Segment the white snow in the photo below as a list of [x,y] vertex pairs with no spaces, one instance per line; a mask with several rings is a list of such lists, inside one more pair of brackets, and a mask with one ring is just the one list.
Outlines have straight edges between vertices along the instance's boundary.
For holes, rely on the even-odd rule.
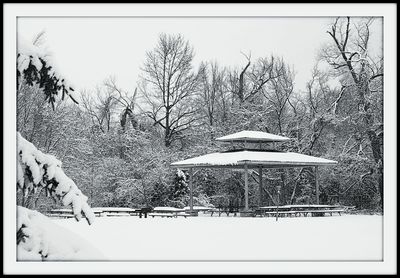
[[382,240],[383,217],[376,215],[343,215],[341,216],[280,218],[277,222],[274,217],[266,218],[216,217],[161,218],[117,217],[110,217],[98,218],[94,224],[90,226],[68,219],[62,219],[53,220],[60,225],[77,233],[95,246],[111,260],[278,260],[316,260],[320,261],[333,260],[382,260]]
[[117,207],[96,207],[92,208],[92,211],[97,212],[110,211],[131,212],[135,212],[135,209],[131,208]]
[[154,207],[153,210],[156,211],[178,211],[176,212],[184,211],[183,209],[172,207]]
[[335,161],[317,157],[310,156],[302,154],[289,152],[279,152],[257,151],[252,151],[242,150],[244,151],[221,152],[213,153],[172,163],[171,165],[174,166],[188,167],[193,165],[198,166],[207,166],[242,165],[246,164],[250,165],[252,164],[270,166],[282,165],[289,166],[293,166],[297,165],[302,166],[329,165],[338,163]]
[[44,48],[40,47],[37,46],[21,37],[19,37],[18,40],[18,54],[20,54],[17,63],[18,61],[18,68],[21,73],[22,74],[25,69],[29,66],[29,62],[32,61],[32,63],[40,72],[40,70],[42,66],[41,62],[39,61],[39,57],[43,59],[46,59],[46,52]]
[[216,140],[221,141],[225,141],[229,142],[234,141],[241,141],[239,142],[245,141],[249,142],[253,141],[258,142],[262,141],[265,142],[281,142],[290,140],[290,138],[277,135],[265,132],[258,131],[254,131],[244,130],[243,131],[217,138],[216,139]]
[[[199,210],[199,211],[204,210],[204,211],[213,209],[213,207],[197,206],[193,206],[193,209],[194,211]],[[186,210],[190,210],[190,206],[187,206],[182,209]]]
[[[82,211],[90,224],[94,221],[95,216],[87,203],[87,198],[76,185],[73,180],[68,177],[61,168],[61,162],[51,155],[45,154],[40,151],[31,143],[22,137],[18,131],[17,133],[17,152],[19,159],[18,163],[22,166],[17,168],[18,186],[27,192],[28,191],[33,190],[39,186],[47,186],[47,184],[43,182],[44,180],[48,181],[54,179],[58,184],[53,194],[61,198],[64,206],[72,205],[74,215],[77,220],[80,220]],[[24,167],[28,167],[32,174],[33,182],[28,183],[28,177],[23,177],[24,181],[23,183],[21,178],[24,174],[22,171]]]
[[103,260],[107,258],[97,249],[80,236],[73,232],[60,226],[50,219],[36,211],[17,206],[17,232],[24,224],[23,232],[26,236],[17,247],[17,261],[36,261],[47,260],[51,261],[58,260],[64,261],[69,260]]
[[177,175],[178,177],[184,179],[182,180],[186,181],[186,176],[182,170],[178,169],[177,170]]
[[24,167],[21,165],[20,161],[18,161],[17,166],[17,185],[21,188],[23,188],[24,184]]

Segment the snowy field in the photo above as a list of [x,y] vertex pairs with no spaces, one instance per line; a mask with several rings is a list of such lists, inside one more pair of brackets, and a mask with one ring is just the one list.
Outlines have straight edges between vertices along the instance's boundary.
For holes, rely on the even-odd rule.
[[129,260],[141,261],[154,260],[268,260],[272,261],[303,260],[335,261],[358,260],[382,261],[382,216],[372,215],[343,215],[341,216],[313,217],[281,218],[276,222],[275,218],[204,217],[180,218],[164,218],[114,217],[97,217],[91,227],[84,221],[77,222],[72,219],[57,219],[51,220],[61,226],[68,229],[84,238],[98,249],[110,260],[124,261]]

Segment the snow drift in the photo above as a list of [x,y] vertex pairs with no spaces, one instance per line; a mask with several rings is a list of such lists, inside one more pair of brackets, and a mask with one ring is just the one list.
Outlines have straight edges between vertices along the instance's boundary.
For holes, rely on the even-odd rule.
[[103,260],[107,258],[97,249],[90,244],[84,239],[73,232],[54,223],[51,219],[36,211],[33,211],[23,207],[18,206],[17,211],[17,260],[20,261],[55,261],[60,260],[64,261],[75,260]]

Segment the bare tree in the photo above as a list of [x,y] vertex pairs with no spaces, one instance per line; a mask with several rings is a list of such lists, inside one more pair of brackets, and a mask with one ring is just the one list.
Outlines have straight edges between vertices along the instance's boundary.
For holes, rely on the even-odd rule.
[[104,85],[112,92],[116,92],[118,94],[114,98],[122,108],[120,116],[120,124],[124,132],[127,126],[126,123],[127,119],[129,119],[133,129],[137,129],[139,125],[138,121],[134,113],[135,105],[136,105],[137,87],[132,95],[118,87],[116,83],[115,78],[111,77],[105,81]]
[[197,120],[195,116],[197,112],[191,102],[198,88],[199,82],[199,75],[193,71],[192,63],[194,55],[193,49],[185,39],[180,35],[174,35],[160,34],[157,46],[151,51],[146,53],[146,59],[142,70],[143,72],[140,90],[149,106],[149,109],[146,114],[154,121],[154,125],[160,126],[164,132],[164,141],[166,146],[170,146],[176,136],[191,127],[193,123]]
[[378,187],[381,198],[381,204],[383,204],[383,125],[381,112],[383,109],[381,100],[383,92],[383,58],[373,59],[369,54],[370,27],[374,19],[370,18],[364,19],[355,24],[351,25],[351,20],[348,16],[347,18],[337,18],[327,32],[333,41],[332,47],[327,48],[323,54],[326,60],[342,78],[342,82],[345,89],[342,93],[355,93],[354,101],[357,105],[358,122],[363,131],[360,136],[368,138],[378,174]]
[[[83,91],[81,94],[83,108],[87,113],[89,115],[92,122],[93,126],[97,126],[103,133],[110,130],[112,114],[114,113],[114,109],[116,106],[116,100],[113,94],[113,91],[108,89],[104,92],[100,87],[96,88],[96,93]],[[94,93],[95,97],[92,97]]]
[[300,151],[303,151],[307,153],[312,154],[314,148],[326,128],[336,120],[336,116],[332,114],[331,107],[337,99],[337,96],[341,94],[337,89],[329,87],[328,83],[329,79],[329,75],[326,73],[318,69],[318,64],[313,69],[311,78],[306,85],[306,89],[302,103],[302,114],[305,116],[301,119],[308,127],[304,127],[307,132],[304,132],[303,136],[299,138],[303,146]]
[[282,62],[282,66],[279,67],[279,73],[276,78],[271,79],[269,88],[263,89],[261,90],[268,102],[272,104],[274,114],[275,114],[279,132],[281,135],[284,131],[284,124],[290,124],[285,121],[285,114],[287,114],[288,106],[292,105],[295,111],[295,107],[290,103],[290,98],[293,92],[294,86],[294,75],[291,69]]
[[226,114],[226,96],[227,92],[226,85],[226,72],[224,68],[221,68],[217,62],[213,62],[211,63],[204,63],[200,66],[202,74],[200,80],[201,84],[201,88],[200,97],[202,104],[202,109],[204,112],[208,121],[208,125],[210,126],[211,134],[211,140],[214,136],[214,127],[218,120],[222,120]]
[[282,73],[284,65],[283,61],[276,58],[272,56],[268,59],[269,58],[259,58],[251,67],[251,54],[247,55],[243,54],[246,58],[247,62],[243,69],[239,72],[238,70],[233,70],[229,75],[229,81],[231,90],[233,94],[238,100],[240,105],[260,93],[267,83],[279,77]]

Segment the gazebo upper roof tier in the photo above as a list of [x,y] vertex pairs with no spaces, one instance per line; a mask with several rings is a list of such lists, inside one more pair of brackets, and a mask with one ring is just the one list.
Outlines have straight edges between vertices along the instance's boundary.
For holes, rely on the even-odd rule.
[[179,168],[243,168],[246,164],[248,168],[256,168],[260,167],[265,168],[276,168],[295,167],[318,166],[332,165],[337,164],[337,161],[330,160],[322,158],[310,156],[302,154],[289,152],[270,151],[262,150],[240,150],[234,151],[218,152],[204,155],[172,163],[171,166]]
[[284,142],[290,140],[290,138],[277,135],[269,133],[258,131],[253,131],[246,130],[228,135],[222,137],[216,138],[217,141],[230,142],[251,142],[255,143],[260,142]]

